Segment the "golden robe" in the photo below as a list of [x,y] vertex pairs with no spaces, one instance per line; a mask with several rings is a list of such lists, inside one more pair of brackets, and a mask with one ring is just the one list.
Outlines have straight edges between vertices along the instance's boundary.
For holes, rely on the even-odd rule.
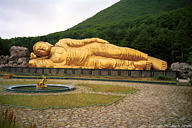
[[52,45],[47,42],[38,42],[34,45],[33,50],[34,51],[31,55],[31,59],[29,62],[29,66],[32,67],[42,67],[63,68],[77,68],[100,69],[117,69],[140,70],[149,70],[152,68],[156,70],[166,70],[167,68],[167,64],[165,61],[155,58],[148,56],[147,54],[131,48],[123,47],[116,46],[104,40],[97,38],[91,38],[89,39],[78,40],[72,39],[62,39],[58,41],[55,45],[55,46]]

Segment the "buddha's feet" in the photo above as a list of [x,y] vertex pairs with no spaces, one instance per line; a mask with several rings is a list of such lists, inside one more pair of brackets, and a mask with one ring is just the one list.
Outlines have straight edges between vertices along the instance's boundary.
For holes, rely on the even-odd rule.
[[150,61],[146,61],[146,65],[145,70],[151,70],[152,64]]
[[152,64],[152,68],[156,70],[166,70],[167,68],[167,62],[153,57],[149,57],[149,62],[150,60]]
[[150,61],[146,61],[145,60],[141,61],[135,61],[134,64],[135,70],[150,70],[152,65]]

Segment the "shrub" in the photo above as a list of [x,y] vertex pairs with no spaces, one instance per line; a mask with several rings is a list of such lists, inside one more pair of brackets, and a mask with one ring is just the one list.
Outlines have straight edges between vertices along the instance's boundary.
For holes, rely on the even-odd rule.
[[192,75],[189,75],[190,81],[190,85],[192,85]]
[[16,116],[15,116],[13,111],[11,111],[8,109],[7,108],[5,112],[1,112],[0,115],[0,128],[16,128]]
[[155,78],[158,80],[172,80],[172,78],[166,76],[160,75]]
[[[16,124],[16,116],[15,116],[13,111],[11,111],[7,108],[5,111],[1,112],[0,113],[0,128],[21,128],[17,125]],[[37,125],[34,123],[30,123],[32,124],[25,126],[27,125],[23,125],[24,128],[37,128]],[[47,126],[44,126],[44,128],[47,128]]]

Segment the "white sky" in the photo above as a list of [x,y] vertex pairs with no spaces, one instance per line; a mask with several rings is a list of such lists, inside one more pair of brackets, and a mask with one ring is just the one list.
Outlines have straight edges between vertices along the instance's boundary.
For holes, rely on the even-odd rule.
[[77,24],[94,15],[98,12],[112,5],[121,0],[0,0],[0,37],[4,39],[7,38],[19,37],[28,36],[38,36],[45,35],[51,33],[65,30],[72,27]]

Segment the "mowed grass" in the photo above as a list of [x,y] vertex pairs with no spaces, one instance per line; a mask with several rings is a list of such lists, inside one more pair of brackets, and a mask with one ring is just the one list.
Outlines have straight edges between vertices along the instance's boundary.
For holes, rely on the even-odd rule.
[[99,104],[102,105],[106,105],[114,102],[123,97],[119,96],[105,95],[97,94],[87,94],[81,93],[79,94],[73,94],[55,95],[0,95],[0,104],[4,104],[20,106],[24,107],[35,108],[45,109],[48,108],[72,108],[77,107],[90,106]]
[[[15,88],[15,90],[29,91],[32,91],[37,90],[36,87],[36,86],[32,87],[27,87],[19,88]],[[49,87],[45,88],[41,88],[41,90],[62,90],[67,88],[65,87]]]
[[[42,80],[40,79],[37,80],[29,81],[22,80],[24,81],[0,81],[0,85],[12,85],[25,84],[36,84],[40,82]],[[46,80],[48,81],[44,84],[68,84],[66,82],[62,82],[56,81]]]
[[[98,105],[107,105],[119,100],[123,98],[123,96],[113,95],[96,94],[88,93],[77,93],[73,94],[69,94],[49,95],[0,95],[0,104],[5,104],[18,106],[33,108],[45,109],[50,108],[71,108],[89,106]],[[96,92],[108,92],[117,93],[128,94],[132,94],[138,91],[139,90],[131,87],[117,86],[113,85],[109,85],[89,84],[82,83],[80,84],[75,85],[78,86],[83,86],[91,88]],[[4,85],[4,86],[8,85],[25,84],[35,84],[39,82],[40,80],[27,81],[23,80],[24,81],[0,81],[0,85]],[[67,84],[67,83],[60,81],[51,81],[51,80],[46,83],[59,84]]]
[[93,89],[93,91],[98,92],[106,92],[119,93],[128,94],[132,94],[138,91],[139,90],[131,87],[116,86],[114,85],[104,85],[94,84],[80,83],[82,84],[78,84],[78,86],[83,86],[88,87]]

